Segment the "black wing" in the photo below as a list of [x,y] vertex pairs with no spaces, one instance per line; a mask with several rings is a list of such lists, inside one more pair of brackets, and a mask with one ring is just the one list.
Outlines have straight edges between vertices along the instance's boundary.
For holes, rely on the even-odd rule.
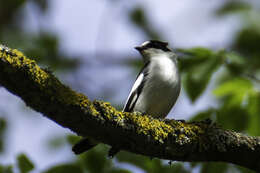
[[147,62],[138,75],[130,93],[127,100],[125,105],[123,109],[123,112],[132,112],[139,97],[145,84],[146,78],[146,77],[148,74],[148,67],[150,63],[148,62]]

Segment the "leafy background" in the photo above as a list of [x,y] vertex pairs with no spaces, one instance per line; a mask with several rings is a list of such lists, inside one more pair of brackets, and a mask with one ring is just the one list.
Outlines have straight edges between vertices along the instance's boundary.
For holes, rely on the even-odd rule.
[[[143,41],[149,39],[167,40],[173,45],[180,58],[179,62],[182,78],[182,103],[176,105],[178,112],[184,112],[186,104],[205,104],[202,110],[193,111],[185,118],[191,120],[199,120],[210,118],[219,123],[223,128],[230,129],[256,136],[260,136],[260,96],[259,91],[260,73],[260,25],[259,21],[260,15],[260,3],[256,1],[220,1],[210,11],[212,23],[224,20],[237,21],[231,34],[227,35],[228,39],[227,43],[220,45],[212,44],[208,46],[198,45],[190,47],[188,43],[174,44],[178,37],[167,37],[167,33],[175,32],[174,27],[165,27],[159,21],[155,21],[153,9],[147,7],[150,3],[124,3],[117,19],[124,18],[125,26],[132,31],[128,33],[121,28],[122,32],[131,36],[134,32],[141,39],[130,44],[127,37],[113,39],[109,35],[119,32],[116,27],[109,26],[109,19],[110,11],[119,6],[121,1],[110,1],[104,2],[106,7],[100,19],[97,43],[84,43],[79,41],[78,45],[65,46],[64,42],[68,41],[58,32],[53,31],[46,22],[46,18],[50,17],[50,9],[54,8],[52,1],[40,0],[36,1],[28,0],[0,0],[0,43],[23,51],[28,57],[32,57],[43,67],[47,67],[51,70],[62,80],[73,88],[93,98],[103,99],[112,102],[118,109],[122,108],[122,100],[128,93],[131,85],[129,81],[121,82],[124,78],[133,78],[142,65],[139,55],[127,52],[135,45],[139,44]],[[159,172],[163,173],[172,172],[203,172],[221,173],[228,172],[250,172],[250,170],[232,164],[218,163],[192,163],[170,162],[146,157],[122,151],[113,159],[107,158],[108,146],[100,145],[89,152],[76,157],[71,152],[64,155],[79,138],[67,131],[61,131],[55,123],[47,126],[55,126],[56,133],[48,131],[48,136],[43,139],[39,132],[44,131],[45,126],[41,125],[41,121],[25,114],[37,114],[30,110],[18,99],[6,99],[2,93],[0,100],[6,103],[7,107],[0,105],[0,173],[23,172],[21,173],[34,172],[52,173],[81,172],[101,173],[106,172],[113,173],[146,172],[152,173]],[[42,150],[50,155],[44,159],[51,157],[55,158],[60,154],[64,159],[42,167],[43,159],[38,158],[41,154],[25,151],[15,152],[17,147],[23,146],[28,147],[36,147],[35,151]],[[73,35],[83,37],[88,37],[76,32],[88,22],[76,15],[72,20],[62,19],[70,24],[74,31],[65,35]],[[170,4],[172,8],[166,8],[167,4],[156,8],[162,8],[159,15],[163,21],[171,21],[171,14],[175,14],[174,1]],[[23,134],[17,140],[13,140],[19,132],[15,130],[18,125],[26,129]],[[38,132],[33,135],[29,134],[29,130],[25,128],[33,123],[36,125],[30,128],[40,128]],[[28,145],[33,141],[38,139],[46,147]],[[78,47],[81,45],[86,46],[87,55],[82,53]],[[69,15],[73,15],[73,11],[77,11],[72,4],[71,9],[67,9]],[[188,35],[188,30],[195,30],[195,28],[185,28],[181,34]],[[120,48],[121,43],[126,43],[127,51],[123,53],[124,48]],[[193,20],[183,16],[178,16],[178,20]],[[81,20],[82,26],[73,24],[74,20]],[[103,49],[92,51],[88,47],[94,46]],[[195,16],[197,11],[196,3],[192,3]],[[199,101],[203,97],[210,98],[203,102]],[[10,94],[1,87],[0,92]],[[16,111],[12,111],[14,106],[18,107]],[[197,35],[198,39],[207,39]],[[173,118],[184,116],[179,114]],[[127,88],[118,91],[120,87]],[[82,13],[89,13],[83,9]],[[115,78],[108,78],[109,74]],[[117,85],[110,85],[111,81]],[[207,100],[213,104],[206,104]],[[24,116],[22,120],[17,117]],[[81,3],[79,0],[74,3]],[[86,26],[91,29],[91,25]],[[111,49],[115,51],[106,51]]]

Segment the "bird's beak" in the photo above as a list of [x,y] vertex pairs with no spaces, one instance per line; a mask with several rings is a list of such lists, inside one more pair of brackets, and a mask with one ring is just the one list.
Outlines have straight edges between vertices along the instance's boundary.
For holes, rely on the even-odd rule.
[[142,47],[138,46],[137,46],[134,48],[140,52],[142,49]]

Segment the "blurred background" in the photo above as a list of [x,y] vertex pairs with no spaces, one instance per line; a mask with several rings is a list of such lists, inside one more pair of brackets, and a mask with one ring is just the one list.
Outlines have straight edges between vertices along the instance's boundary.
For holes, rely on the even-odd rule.
[[[228,1],[224,0],[213,1],[191,0],[139,1],[109,0],[67,1],[57,0],[53,1],[47,0],[0,0],[0,44],[19,49],[29,57],[36,60],[40,66],[52,70],[61,81],[75,90],[83,93],[92,99],[104,100],[112,103],[117,108],[121,110],[137,74],[142,65],[140,55],[132,48],[147,40],[154,39],[167,41],[180,57],[179,64],[182,80],[182,91],[177,103],[167,118],[184,119],[192,121],[208,118],[218,122],[223,128],[230,129],[256,136],[260,136],[260,96],[259,92],[260,76],[260,1],[255,0],[247,1],[232,0]],[[127,173],[131,172],[144,173],[174,173],[199,173],[251,172],[246,169],[235,165],[222,163],[192,163],[172,162],[149,158],[122,151],[113,159],[107,159],[108,146],[100,145],[87,153],[75,157],[71,150],[71,145],[80,139],[70,131],[63,128],[27,107],[20,99],[1,87],[0,92],[0,173],[20,172],[25,173],[30,172],[59,173],[63,172],[118,173]]]

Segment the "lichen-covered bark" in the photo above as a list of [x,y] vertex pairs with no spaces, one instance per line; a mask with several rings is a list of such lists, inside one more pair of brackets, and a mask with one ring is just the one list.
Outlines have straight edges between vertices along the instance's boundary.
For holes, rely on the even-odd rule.
[[47,70],[41,69],[34,61],[27,58],[20,52],[0,45],[0,84],[12,93],[18,96],[30,107],[56,122],[62,126],[70,129],[79,135],[84,136],[88,136],[102,142],[110,145],[119,149],[157,158],[181,161],[220,161],[232,163],[247,167],[253,170],[260,171],[260,138],[247,136],[243,134],[227,130],[222,129],[209,121],[186,123],[173,120],[163,121],[138,113],[124,113],[117,110],[108,103],[100,101],[91,101],[85,96],[72,90],[68,87],[64,85],[53,75]]

